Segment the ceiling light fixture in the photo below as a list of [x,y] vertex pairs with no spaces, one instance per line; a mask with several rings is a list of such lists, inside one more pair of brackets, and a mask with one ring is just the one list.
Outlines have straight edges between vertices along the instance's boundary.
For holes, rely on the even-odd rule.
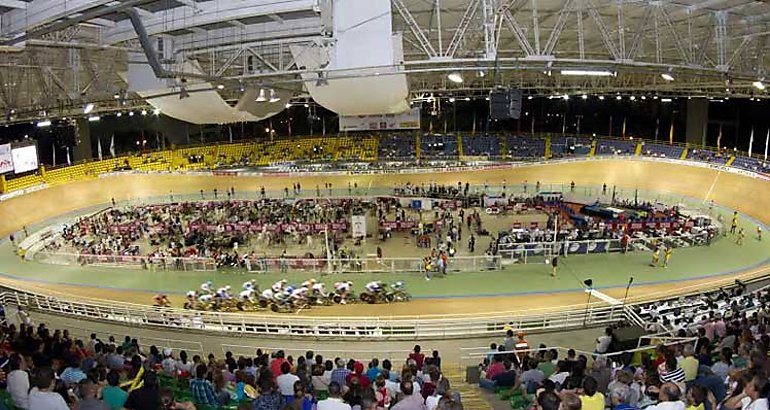
[[660,75],[664,80],[669,81],[674,81],[674,77],[669,73],[661,73]]
[[571,69],[561,70],[561,75],[570,76],[599,76],[604,77],[615,76],[616,74],[615,72],[604,70],[593,70]]
[[763,83],[762,80],[759,80],[752,83],[752,85],[756,88],[761,91],[763,91],[767,88],[766,87]]
[[91,122],[95,122],[100,120],[100,116],[90,116],[89,118],[88,116],[88,121]]
[[270,92],[270,97],[269,102],[272,103],[278,102],[282,99],[281,98],[277,96],[274,89],[271,89]]
[[49,120],[45,120],[37,123],[37,127],[47,127],[51,125],[51,121]]
[[454,73],[450,73],[447,77],[451,82],[456,83],[458,84],[463,83],[463,79],[460,73],[458,72],[452,72]]
[[670,102],[673,100],[670,98],[663,98],[659,101],[666,103]]
[[258,102],[263,102],[267,101],[267,99],[265,95],[265,91],[264,89],[260,89],[259,93],[255,101]]
[[95,106],[93,103],[89,103],[84,106],[84,111],[83,109],[84,114],[88,114],[94,110]]

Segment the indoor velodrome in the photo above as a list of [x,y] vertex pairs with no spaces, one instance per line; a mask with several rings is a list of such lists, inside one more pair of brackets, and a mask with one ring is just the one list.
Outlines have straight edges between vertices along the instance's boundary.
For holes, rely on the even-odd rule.
[[770,391],[770,0],[0,0],[0,410],[769,410]]

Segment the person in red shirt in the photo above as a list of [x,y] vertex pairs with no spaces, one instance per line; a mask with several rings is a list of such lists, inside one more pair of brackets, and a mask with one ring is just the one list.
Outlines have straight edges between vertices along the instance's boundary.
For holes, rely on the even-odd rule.
[[281,365],[286,362],[287,362],[285,358],[285,354],[282,350],[278,350],[275,355],[275,359],[270,363],[270,369],[275,382],[277,377],[281,375]]
[[357,384],[363,389],[368,389],[371,383],[368,377],[363,373],[364,369],[364,365],[359,362],[355,362],[353,366],[354,372],[347,375],[346,379],[346,383],[350,388],[354,384],[354,380],[357,380]]
[[421,371],[423,367],[425,356],[421,352],[421,346],[419,345],[415,345],[415,346],[412,353],[410,353],[408,358],[415,361],[417,369]]

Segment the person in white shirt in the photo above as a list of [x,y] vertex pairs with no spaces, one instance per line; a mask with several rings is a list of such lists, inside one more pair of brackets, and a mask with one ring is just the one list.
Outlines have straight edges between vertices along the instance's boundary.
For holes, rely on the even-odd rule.
[[317,410],[352,410],[350,405],[344,403],[341,397],[341,387],[339,383],[335,382],[331,382],[329,385],[329,396],[327,399],[319,401],[317,404]]
[[55,382],[54,373],[52,369],[48,368],[42,368],[37,371],[36,378],[36,384],[29,393],[29,409],[64,410],[70,410],[63,397],[59,394],[54,392]]
[[300,380],[298,376],[290,373],[291,366],[287,361],[281,364],[280,370],[282,374],[276,379],[280,392],[285,398],[292,397],[294,396],[294,383]]
[[725,401],[724,408],[732,409],[751,410],[768,410],[768,402],[767,398],[762,397],[762,393],[767,387],[768,379],[755,376],[750,383],[747,383],[742,393],[734,396]]
[[596,343],[596,352],[601,354],[608,353],[609,348],[611,344],[613,337],[613,332],[611,327],[606,327],[604,335],[597,338]]
[[164,358],[161,363],[161,367],[164,373],[172,376],[176,376],[177,370],[177,364],[176,360],[172,356],[172,348],[165,348],[163,351],[163,356]]
[[659,396],[659,403],[648,407],[644,410],[685,410],[686,406],[682,400],[680,387],[675,383],[667,382],[660,387]]
[[21,355],[17,354],[13,354],[9,359],[9,366],[10,372],[7,377],[7,389],[12,399],[15,406],[24,409],[29,409],[29,391],[30,385],[29,376],[26,370],[26,363]]

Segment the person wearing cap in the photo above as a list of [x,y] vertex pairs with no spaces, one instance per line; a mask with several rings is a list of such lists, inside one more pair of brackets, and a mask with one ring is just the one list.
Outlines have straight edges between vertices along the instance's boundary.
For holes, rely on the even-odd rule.
[[514,346],[514,350],[515,349],[519,358],[522,359],[528,355],[529,345],[525,338],[525,334],[522,330],[517,333],[517,340]]
[[351,387],[354,383],[354,380],[357,380],[357,384],[364,390],[370,386],[371,382],[369,378],[363,373],[364,369],[364,365],[360,362],[355,362],[353,366],[353,373],[348,374],[346,378],[346,384]]
[[163,353],[163,359],[161,362],[161,368],[163,372],[168,375],[175,376],[177,373],[177,363],[173,356],[171,348],[165,348],[162,353]]

